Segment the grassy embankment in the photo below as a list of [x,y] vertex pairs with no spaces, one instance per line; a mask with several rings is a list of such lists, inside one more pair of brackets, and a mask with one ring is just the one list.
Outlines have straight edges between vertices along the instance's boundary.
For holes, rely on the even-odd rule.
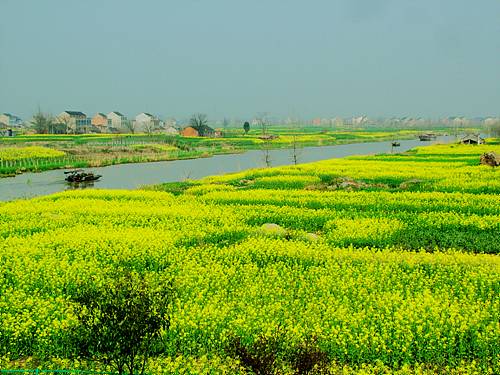
[[295,166],[254,170],[151,188],[157,191],[72,191],[30,200],[0,204],[0,317],[0,367],[86,368],[86,362],[69,359],[74,352],[70,335],[76,325],[71,297],[82,284],[106,285],[111,270],[125,268],[154,279],[167,275],[174,277],[177,292],[170,329],[165,333],[165,345],[150,365],[150,373],[250,373],[244,359],[237,360],[229,346],[235,337],[250,351],[263,356],[271,344],[276,355],[273,366],[278,373],[292,374],[297,355],[305,351],[330,373],[435,373],[458,374],[499,373],[500,337],[500,180],[497,169],[478,165],[479,155],[486,151],[500,151],[500,145],[471,146],[451,145],[420,148],[403,155],[383,155],[337,159]]
[[[27,171],[42,171],[51,169],[66,168],[97,167],[115,164],[171,160],[206,157],[216,154],[241,152],[252,149],[269,148],[282,148],[291,147],[294,141],[299,147],[413,138],[417,135],[417,131],[382,131],[378,130],[340,131],[329,131],[323,132],[314,128],[306,128],[294,129],[271,127],[267,133],[278,134],[279,138],[269,141],[264,141],[258,138],[261,134],[259,130],[252,130],[245,136],[241,131],[229,130],[224,138],[186,138],[178,136],[150,135],[36,135],[0,138],[0,176],[9,176]],[[29,153],[33,146],[45,148],[47,152],[43,154],[42,149]],[[54,155],[54,150],[60,152]]]

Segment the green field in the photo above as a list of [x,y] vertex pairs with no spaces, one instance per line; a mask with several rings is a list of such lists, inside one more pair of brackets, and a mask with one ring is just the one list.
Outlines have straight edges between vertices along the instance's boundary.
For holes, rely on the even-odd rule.
[[200,180],[160,185],[137,191],[72,191],[40,198],[0,204],[0,275],[0,368],[88,368],[90,364],[76,358],[70,332],[79,325],[71,298],[83,284],[106,285],[113,270],[127,269],[151,279],[173,278],[176,292],[170,329],[164,333],[164,345],[148,366],[150,373],[251,373],[244,361],[231,354],[231,344],[236,337],[243,346],[259,353],[259,342],[272,342],[276,357],[273,373],[297,374],[293,359],[306,346],[327,357],[324,373],[345,374],[420,373],[489,374],[500,373],[500,170],[478,165],[479,157],[484,151],[500,151],[500,146],[491,142],[482,146],[442,145],[419,148],[405,154],[353,157],[279,168],[258,169]]

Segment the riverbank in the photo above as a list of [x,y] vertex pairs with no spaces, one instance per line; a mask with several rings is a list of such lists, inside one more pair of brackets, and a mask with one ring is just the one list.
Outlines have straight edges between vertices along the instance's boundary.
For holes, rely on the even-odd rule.
[[[400,146],[391,150],[391,142],[369,142],[327,146],[305,147],[295,150],[284,149],[254,150],[246,151],[235,154],[221,154],[203,158],[140,163],[119,164],[85,170],[101,175],[101,179],[92,184],[76,186],[68,185],[64,180],[64,175],[61,170],[52,170],[41,173],[25,173],[9,178],[0,179],[0,199],[5,201],[22,198],[27,198],[54,193],[70,189],[79,189],[93,187],[104,189],[136,189],[144,185],[160,184],[166,182],[179,182],[200,179],[207,176],[216,175],[272,166],[282,166],[300,163],[307,163],[321,160],[339,158],[355,155],[380,154],[386,154],[396,150],[400,153],[424,144],[431,144],[435,142],[421,142],[417,140],[400,140]],[[454,141],[454,137],[438,137],[437,142],[446,143]]]
[[[300,149],[306,147],[325,146],[382,141],[412,139],[422,132],[413,130],[381,131],[315,131],[300,129],[272,128],[268,132],[277,138],[262,140],[259,132],[253,131],[246,135],[229,132],[227,137],[218,138],[188,137],[161,135],[38,135],[0,138],[0,177],[8,177],[27,172],[39,172],[56,169],[89,168],[121,164],[193,159],[226,154],[235,154],[251,150],[270,150],[288,148]],[[48,154],[55,152],[60,153],[56,156],[18,154],[19,149],[35,148],[45,148]],[[2,152],[10,151],[18,157],[2,157]]]

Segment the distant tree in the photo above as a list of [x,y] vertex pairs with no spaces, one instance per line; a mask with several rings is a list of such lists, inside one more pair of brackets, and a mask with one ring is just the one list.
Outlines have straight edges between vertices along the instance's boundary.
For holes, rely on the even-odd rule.
[[491,123],[488,127],[488,132],[494,137],[500,137],[500,121],[495,121],[497,122]]
[[208,124],[207,115],[202,113],[196,113],[192,115],[189,121],[190,126],[194,127],[192,128],[197,128],[205,126]]
[[60,122],[54,121],[51,132],[50,130],[49,132],[52,134],[67,134],[68,130],[68,127],[66,123],[64,122]]
[[228,120],[225,116],[223,119],[223,123],[222,123],[224,131],[223,136],[226,136],[227,131],[229,124],[229,118]]
[[265,139],[262,145],[262,149],[264,158],[264,161],[266,165],[266,167],[271,167],[271,162],[272,162],[270,153],[271,147],[271,143],[269,139]]
[[143,123],[144,131],[147,135],[151,135],[155,130],[156,129],[154,121],[150,120]]
[[64,130],[64,133],[71,133],[75,134],[76,132],[76,127],[71,125],[71,120],[70,118],[66,116],[61,116],[63,117],[57,117],[55,121],[56,125],[56,128],[60,128],[58,129]]
[[256,120],[259,126],[261,127],[262,135],[266,135],[267,134],[268,122],[268,115],[266,112],[262,112],[257,115]]
[[295,166],[298,164],[299,158],[301,152],[300,150],[301,146],[297,139],[297,136],[296,131],[299,127],[300,122],[298,119],[296,122],[295,120],[295,125],[291,126],[294,128],[294,132],[292,137],[291,152],[292,160]]
[[173,294],[171,282],[153,285],[142,276],[133,272],[126,271],[112,275],[104,285],[88,285],[80,289],[74,300],[77,304],[75,309],[80,325],[75,331],[78,350],[80,356],[114,367],[119,374],[144,374],[148,359],[157,352],[163,332],[169,329],[170,323],[169,313]]
[[191,117],[189,121],[190,126],[197,130],[200,135],[202,136],[206,135],[205,133],[208,126],[208,124],[207,115],[202,113],[196,113],[191,116]]
[[34,129],[36,133],[40,134],[44,134],[51,133],[53,130],[54,124],[54,120],[51,114],[45,114],[39,109],[37,113],[33,116],[32,124]]
[[127,120],[123,122],[123,127],[124,125],[125,130],[132,134],[136,133],[135,132],[135,124],[133,120]]
[[295,166],[296,165],[297,165],[300,152],[299,147],[300,146],[297,140],[297,137],[295,133],[292,137],[292,150],[291,148],[292,154],[292,160]]
[[250,125],[248,121],[246,121],[243,126],[243,128],[245,132],[246,135],[248,133],[250,129]]

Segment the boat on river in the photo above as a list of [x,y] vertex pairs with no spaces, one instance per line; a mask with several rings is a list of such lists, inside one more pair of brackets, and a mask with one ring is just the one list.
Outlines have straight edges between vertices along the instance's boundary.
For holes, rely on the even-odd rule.
[[81,169],[76,169],[78,170],[75,170],[64,172],[67,176],[66,175],[65,180],[69,183],[81,183],[92,182],[97,180],[102,177],[101,175],[97,175],[91,172],[85,172]]
[[429,141],[434,140],[438,137],[435,134],[431,133],[420,134],[419,137],[420,141]]

